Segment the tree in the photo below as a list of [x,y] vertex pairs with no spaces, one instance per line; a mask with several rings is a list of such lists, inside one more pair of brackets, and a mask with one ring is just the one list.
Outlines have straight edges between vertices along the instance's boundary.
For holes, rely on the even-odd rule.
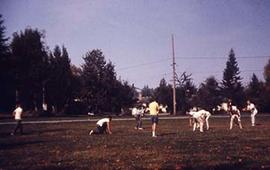
[[269,59],[267,64],[265,65],[264,70],[264,77],[267,88],[268,89],[269,88],[270,90],[270,59]]
[[46,36],[44,34],[36,29],[27,28],[19,33],[14,33],[13,36],[12,43],[11,41],[12,56],[14,59],[13,68],[15,68],[16,93],[16,100],[19,100],[23,105],[26,110],[30,109],[36,111],[41,109],[43,100],[42,93],[43,83],[46,79],[47,69],[46,70],[48,58],[45,46],[43,40]]
[[241,82],[240,72],[239,69],[233,49],[230,50],[230,51],[228,60],[226,64],[226,68],[224,70],[223,75],[222,86],[222,90],[223,96],[227,98],[232,100],[234,103],[234,104],[242,106],[244,103],[244,97],[243,99],[244,93],[244,89]]
[[263,109],[264,111],[268,111],[268,112],[270,111],[270,107],[269,103],[270,99],[270,59],[269,59],[267,64],[265,65],[264,70],[264,71],[265,87],[263,96],[262,97],[264,102],[263,103]]
[[159,87],[156,88],[154,92],[155,92],[154,95],[157,100],[159,103],[160,104],[164,105],[165,106],[167,105],[169,110],[172,110],[172,105],[173,107],[172,100],[172,89],[171,85],[167,84],[166,80],[163,77],[160,82]]
[[215,78],[216,77],[210,76],[212,77],[207,78],[204,83],[201,84],[198,90],[198,93],[196,101],[197,104],[196,105],[209,111],[210,111],[216,106],[221,103],[221,97],[219,84]]
[[12,63],[12,58],[11,58],[9,46],[7,42],[8,38],[5,37],[5,26],[3,25],[4,21],[2,18],[2,15],[0,15],[0,83],[0,91],[1,95],[0,100],[0,108],[1,108],[0,112],[3,111],[10,111],[15,104],[15,92],[14,81],[13,77],[14,77],[11,67],[12,69],[11,61]]
[[63,113],[65,110],[65,108],[73,99],[72,83],[73,77],[71,69],[70,60],[69,55],[66,48],[62,45],[62,51],[59,46],[55,46],[53,53],[50,54],[49,65],[49,71],[48,80],[46,84],[47,94],[47,98],[49,105],[53,105],[54,111],[58,113],[61,112]]
[[248,100],[250,100],[256,104],[257,108],[261,109],[263,105],[263,100],[262,96],[264,96],[264,86],[263,82],[259,81],[256,75],[253,73],[251,80],[248,85],[245,91],[246,96]]
[[176,92],[177,99],[176,97],[177,109],[177,110],[182,112],[183,113],[184,113],[190,109],[191,107],[195,105],[195,99],[197,91],[197,89],[193,83],[191,78],[192,74],[188,74],[185,72],[183,72],[179,78],[177,75],[176,79],[177,83]]
[[142,95],[142,97],[153,97],[154,95],[154,89],[150,88],[148,87],[150,86],[145,85],[142,89],[141,91]]

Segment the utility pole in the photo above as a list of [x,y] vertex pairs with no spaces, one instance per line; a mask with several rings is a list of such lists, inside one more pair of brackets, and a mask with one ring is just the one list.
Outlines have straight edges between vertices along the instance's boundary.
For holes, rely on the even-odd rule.
[[173,69],[173,115],[176,115],[176,92],[175,87],[176,89],[176,85],[175,81],[176,79],[175,64],[176,66],[175,59],[174,44],[174,36],[172,33],[172,57],[173,61],[172,65]]

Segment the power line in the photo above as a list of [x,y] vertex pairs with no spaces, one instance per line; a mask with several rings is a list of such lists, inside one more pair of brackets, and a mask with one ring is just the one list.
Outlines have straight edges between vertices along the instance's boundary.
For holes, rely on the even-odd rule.
[[168,61],[170,59],[162,59],[155,61],[151,62],[143,63],[129,66],[120,68],[117,70],[123,70],[135,68],[145,66],[151,65],[164,62],[164,61]]
[[[182,59],[186,60],[186,59],[190,60],[188,59],[193,60],[205,60],[212,59],[210,60],[215,59],[222,59],[220,60],[228,59],[228,57],[224,58],[226,57],[198,57],[192,56],[194,57],[190,56],[192,57],[175,57],[178,59]],[[236,59],[250,59],[254,58],[258,59],[258,58],[262,59],[265,58],[269,58],[270,60],[270,56],[244,56],[240,57],[236,57]]]
[[[162,59],[155,61],[143,63],[129,66],[119,68],[118,70],[123,70],[132,69],[145,66],[161,63],[165,61],[169,61],[171,59],[169,58],[165,58],[167,59]],[[211,60],[215,59],[220,60],[224,60],[228,58],[220,57],[175,57],[175,59],[188,60]],[[243,56],[241,57],[236,57],[236,59],[260,59],[269,58],[270,60],[270,56]]]

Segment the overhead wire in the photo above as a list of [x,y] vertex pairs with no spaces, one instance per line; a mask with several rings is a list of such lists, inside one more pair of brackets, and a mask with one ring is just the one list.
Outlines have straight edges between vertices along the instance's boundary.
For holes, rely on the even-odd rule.
[[[172,58],[167,58],[165,59],[166,58],[155,61],[143,63],[129,66],[123,67],[121,67],[117,70],[121,71],[119,70],[125,70],[132,69],[145,66],[161,63],[165,61],[170,61],[171,59]],[[222,57],[176,57],[177,60],[181,59],[182,60],[209,60],[216,59],[225,60],[228,58]],[[270,60],[270,55],[268,56],[248,56],[236,57],[236,59],[249,59],[253,58],[256,59],[261,58],[259,59],[269,58]]]

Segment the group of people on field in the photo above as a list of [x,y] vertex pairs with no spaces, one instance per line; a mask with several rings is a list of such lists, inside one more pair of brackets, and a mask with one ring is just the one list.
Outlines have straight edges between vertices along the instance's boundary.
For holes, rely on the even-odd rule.
[[[193,131],[195,131],[197,127],[198,128],[200,129],[200,132],[203,132],[203,127],[205,123],[207,131],[209,128],[209,124],[208,120],[211,115],[212,114],[208,111],[194,107],[186,114],[190,115],[190,125],[193,126]],[[232,105],[232,101],[230,100],[229,99],[227,103],[222,103],[220,107],[219,105],[217,108],[218,111],[222,110],[226,112],[230,115],[230,125],[229,129],[231,130],[235,121],[236,120],[239,127],[241,130],[243,128],[241,122],[241,113],[239,109],[236,106]],[[255,117],[258,112],[258,111],[254,104],[252,103],[248,100],[244,109],[243,107],[243,111],[247,111],[251,112],[251,126],[255,126]]]
[[[158,116],[160,110],[163,109],[167,109],[162,106],[158,106],[160,105],[155,101],[152,101],[148,106],[148,107],[144,104],[137,108],[138,107],[133,108],[132,110],[132,114],[135,118],[136,120],[136,124],[135,129],[138,130],[143,130],[142,125],[142,116],[143,116],[145,112],[149,111],[150,115],[151,115],[152,129],[152,137],[157,137],[156,132],[158,121],[159,121]],[[99,120],[96,124],[96,128],[90,131],[88,135],[99,134],[107,133],[112,134],[111,129],[110,123],[112,119],[110,115],[108,118],[104,118]]]
[[[140,106],[132,109],[132,115],[136,118],[136,123],[135,130],[143,130],[142,125],[142,118],[144,114],[149,111],[151,117],[152,129],[152,137],[157,137],[156,131],[159,119],[158,115],[161,110],[166,111],[166,107],[159,105],[156,101],[152,101],[149,105],[143,104]],[[194,107],[187,113],[190,117],[190,123],[193,127],[194,132],[198,127],[201,133],[203,131],[204,124],[206,124],[206,129],[209,129],[209,120],[211,113],[203,109],[199,109]],[[242,129],[241,119],[241,115],[240,111],[236,106],[232,105],[231,99],[226,103],[222,103],[221,106],[218,106],[218,110],[223,110],[227,112],[230,116],[230,128],[232,130],[235,119],[236,119],[240,129]],[[105,133],[112,134],[111,126],[112,116],[107,117],[99,120],[96,124],[96,128],[90,131],[88,135],[99,134],[103,134]],[[16,126],[11,134],[12,135],[16,134],[17,130],[20,130],[20,133],[23,134],[22,118],[22,114],[23,110],[19,103],[18,103],[15,110],[13,111],[13,115],[16,122]],[[248,99],[246,107],[242,110],[251,112],[251,125],[255,127],[255,117],[258,111],[253,103],[252,104]]]

